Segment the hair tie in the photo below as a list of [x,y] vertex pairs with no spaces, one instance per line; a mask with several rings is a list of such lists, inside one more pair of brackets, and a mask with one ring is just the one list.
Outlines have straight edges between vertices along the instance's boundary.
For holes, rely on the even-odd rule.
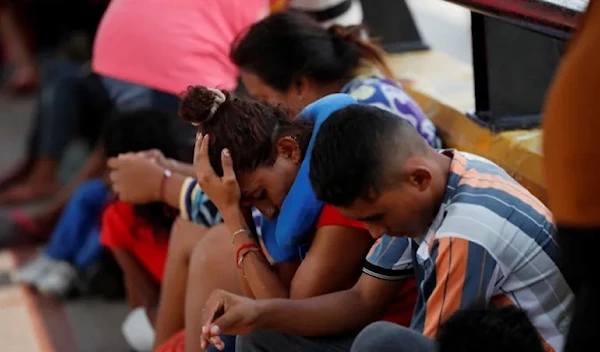
[[207,117],[207,120],[213,117],[216,112],[220,106],[220,105],[224,103],[226,99],[225,95],[221,90],[212,88],[208,88],[208,90],[214,93],[215,95],[213,103],[210,109],[209,114]]
[[[220,106],[222,104],[226,101],[226,96],[221,90],[213,88],[207,88],[207,90],[211,91],[214,95],[214,99],[211,107],[209,111],[208,115],[205,120],[206,121],[210,120],[213,117]],[[199,123],[193,123],[195,122],[191,123],[195,126],[199,126],[201,124]]]

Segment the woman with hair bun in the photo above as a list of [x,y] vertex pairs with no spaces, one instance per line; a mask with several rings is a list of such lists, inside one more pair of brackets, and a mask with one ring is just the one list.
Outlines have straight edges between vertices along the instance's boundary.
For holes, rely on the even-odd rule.
[[[361,104],[373,105],[396,114],[409,121],[427,141],[433,147],[440,147],[434,124],[428,119],[418,105],[402,88],[385,60],[385,52],[370,40],[364,28],[360,26],[343,27],[337,24],[326,29],[307,15],[292,11],[285,11],[271,15],[256,23],[233,43],[230,56],[232,60],[240,69],[242,82],[250,95],[277,104],[282,104],[296,112],[318,99],[333,93],[346,93],[351,95]],[[360,75],[374,69],[376,74]]]
[[[185,351],[200,351],[210,346],[201,339],[202,325],[206,322],[203,310],[206,301],[214,289],[223,289],[257,299],[311,297],[341,290],[354,284],[360,273],[364,257],[373,240],[362,223],[346,218],[333,207],[323,204],[316,199],[308,179],[308,166],[311,143],[320,125],[331,113],[357,101],[347,95],[339,94],[324,98],[306,108],[301,118],[290,119],[289,114],[278,107],[252,98],[234,97],[227,92],[198,86],[189,88],[180,102],[180,117],[198,127],[194,165],[199,187],[219,210],[225,224],[214,226],[208,230],[195,248],[190,260],[185,309]],[[411,317],[415,298],[414,278],[407,276],[405,288],[396,299],[399,303],[395,310],[387,312],[388,320],[407,324]],[[157,351],[181,350],[182,335],[177,335]],[[228,336],[223,340],[211,341],[212,347],[233,349],[233,340]],[[344,336],[339,339],[340,348],[350,348],[351,336]],[[249,215],[250,208],[258,209],[263,216],[253,220]]]

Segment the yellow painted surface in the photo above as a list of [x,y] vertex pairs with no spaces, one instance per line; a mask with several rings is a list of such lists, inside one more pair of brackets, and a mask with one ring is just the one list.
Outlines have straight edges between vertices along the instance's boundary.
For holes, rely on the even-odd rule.
[[437,127],[447,147],[456,148],[463,151],[475,153],[491,160],[501,166],[542,201],[546,203],[546,189],[542,171],[542,153],[541,149],[542,133],[540,129],[494,133],[469,119],[465,114],[474,111],[475,106],[472,67],[434,50],[428,51],[390,55],[389,60],[397,76],[402,79],[407,79],[413,82],[406,86],[407,90],[418,102]]

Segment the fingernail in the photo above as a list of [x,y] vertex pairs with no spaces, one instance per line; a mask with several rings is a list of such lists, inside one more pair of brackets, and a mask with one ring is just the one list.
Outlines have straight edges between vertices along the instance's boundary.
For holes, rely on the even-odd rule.
[[196,135],[196,138],[197,140],[202,138],[202,133],[198,132]]
[[207,330],[206,326],[203,326],[202,328],[202,332],[205,333],[207,332]]
[[206,349],[206,342],[203,340],[201,343],[201,347],[203,350]]
[[214,325],[211,328],[211,334],[220,334],[220,328],[218,326]]
[[223,149],[223,154],[228,157],[230,156],[230,151],[227,149]]

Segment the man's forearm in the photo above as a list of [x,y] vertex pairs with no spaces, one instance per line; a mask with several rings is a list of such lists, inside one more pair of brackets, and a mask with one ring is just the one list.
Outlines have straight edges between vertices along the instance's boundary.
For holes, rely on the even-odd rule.
[[284,299],[272,299],[258,301],[261,312],[258,323],[259,328],[272,330],[302,336],[315,336],[330,335],[359,329],[380,318],[382,313],[365,302],[357,290],[352,289],[302,300]]

